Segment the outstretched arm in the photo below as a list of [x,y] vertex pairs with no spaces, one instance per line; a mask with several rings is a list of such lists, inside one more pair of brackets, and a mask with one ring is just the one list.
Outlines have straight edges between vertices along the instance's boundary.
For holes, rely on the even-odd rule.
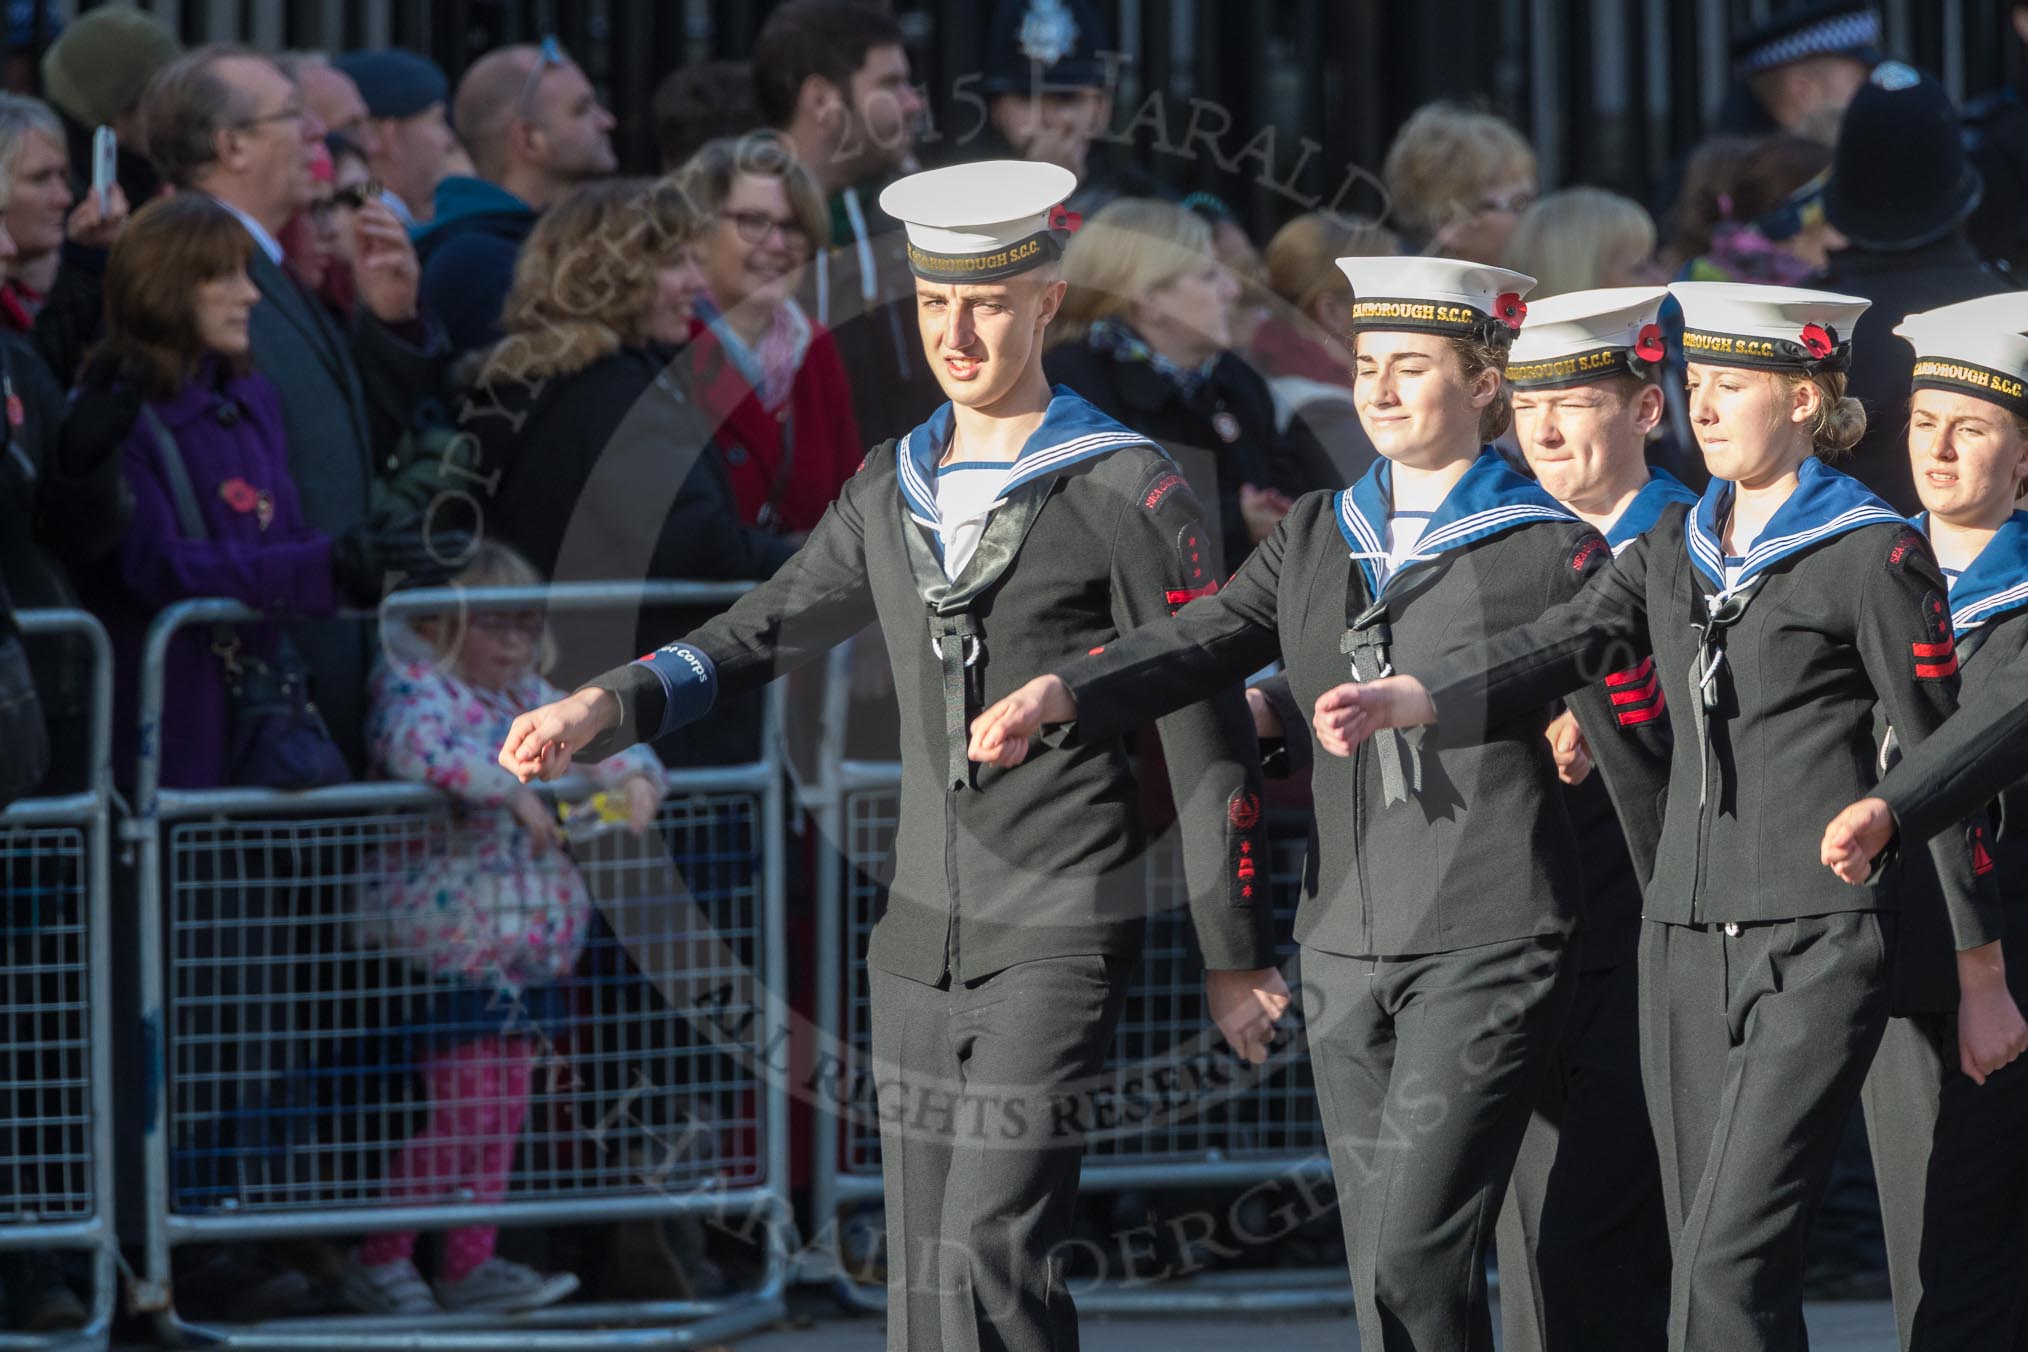
[[639,741],[652,740],[706,716],[720,696],[745,694],[814,660],[873,621],[873,606],[866,572],[861,498],[891,481],[862,472],[828,510],[806,543],[775,575],[683,639],[600,676],[567,698],[517,717],[500,752],[500,762],[523,779],[559,777],[579,754],[603,758]]
[[1188,600],[1173,617],[1142,624],[1091,655],[1068,665],[1060,672],[1034,679],[974,718],[969,753],[974,762],[1017,765],[1028,755],[1030,741],[1050,725],[1068,725],[1051,734],[1071,744],[1111,738],[1232,686],[1278,657],[1277,594],[1279,571],[1297,513],[1293,512],[1226,585]]

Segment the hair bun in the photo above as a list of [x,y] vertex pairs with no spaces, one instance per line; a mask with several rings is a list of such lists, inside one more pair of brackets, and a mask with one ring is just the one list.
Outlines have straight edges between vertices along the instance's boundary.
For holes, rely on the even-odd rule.
[[1856,446],[1866,433],[1868,422],[1864,407],[1858,399],[1847,395],[1828,406],[1821,420],[1816,440],[1819,447],[1841,457]]

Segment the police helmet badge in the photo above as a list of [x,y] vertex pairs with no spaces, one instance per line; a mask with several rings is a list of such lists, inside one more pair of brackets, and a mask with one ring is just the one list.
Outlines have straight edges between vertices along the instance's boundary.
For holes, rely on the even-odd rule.
[[1073,50],[1078,37],[1078,27],[1064,0],[1032,0],[1018,30],[1018,39],[1021,51],[1028,60],[1043,66],[1052,66]]

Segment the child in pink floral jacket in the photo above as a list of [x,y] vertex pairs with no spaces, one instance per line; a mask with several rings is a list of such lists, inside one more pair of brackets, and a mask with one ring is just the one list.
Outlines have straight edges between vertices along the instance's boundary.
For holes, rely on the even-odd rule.
[[[567,1008],[554,986],[575,968],[591,916],[591,896],[562,842],[554,809],[499,765],[495,755],[514,716],[563,696],[539,672],[546,643],[539,609],[426,617],[391,635],[372,680],[368,738],[373,759],[387,777],[431,784],[455,800],[447,833],[380,857],[360,898],[354,927],[362,941],[389,952],[440,988],[418,1066],[429,1091],[429,1121],[397,1153],[389,1168],[389,1200],[494,1202],[504,1195],[546,1021]],[[413,1264],[414,1231],[372,1235],[353,1255],[340,1286],[354,1305],[374,1313],[530,1309],[563,1298],[578,1285],[571,1273],[549,1276],[494,1256],[494,1227],[476,1225],[449,1232],[434,1299]],[[639,746],[586,769],[596,787],[624,794],[631,830],[645,830],[661,803],[666,779],[653,751]],[[532,566],[502,545],[482,544],[455,586],[536,586],[541,582]]]

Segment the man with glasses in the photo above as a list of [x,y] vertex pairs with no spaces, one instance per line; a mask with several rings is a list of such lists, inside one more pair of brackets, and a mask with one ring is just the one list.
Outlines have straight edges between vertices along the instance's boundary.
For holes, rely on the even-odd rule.
[[362,128],[366,138],[347,133],[366,149],[371,174],[384,186],[383,200],[407,230],[431,219],[434,190],[451,169],[459,147],[446,116],[450,88],[443,70],[430,59],[404,49],[351,51],[335,59],[334,68],[351,77],[358,87],[368,116]]
[[[376,464],[395,445],[415,406],[439,379],[441,353],[418,309],[416,259],[406,234],[383,205],[369,202],[355,217],[354,269],[359,305],[349,332],[339,326],[283,262],[278,236],[290,219],[315,199],[312,169],[325,129],[298,89],[269,58],[246,48],[218,45],[195,49],[165,67],[152,82],[143,103],[152,154],[165,178],[180,191],[207,193],[240,220],[255,243],[247,273],[263,296],[251,317],[253,364],[281,393],[290,465],[312,526],[335,536],[367,519]],[[318,681],[317,704],[355,769],[361,765],[367,644],[363,626],[339,621],[301,622],[290,629]]]
[[616,124],[584,74],[552,36],[535,45],[515,45],[493,51],[476,61],[459,82],[452,113],[457,131],[476,173],[447,175],[436,186],[433,221],[415,234],[423,268],[422,293],[425,305],[446,329],[454,354],[474,350],[499,340],[499,308],[511,285],[515,261],[540,212],[586,181],[612,174],[618,165],[609,135]]

